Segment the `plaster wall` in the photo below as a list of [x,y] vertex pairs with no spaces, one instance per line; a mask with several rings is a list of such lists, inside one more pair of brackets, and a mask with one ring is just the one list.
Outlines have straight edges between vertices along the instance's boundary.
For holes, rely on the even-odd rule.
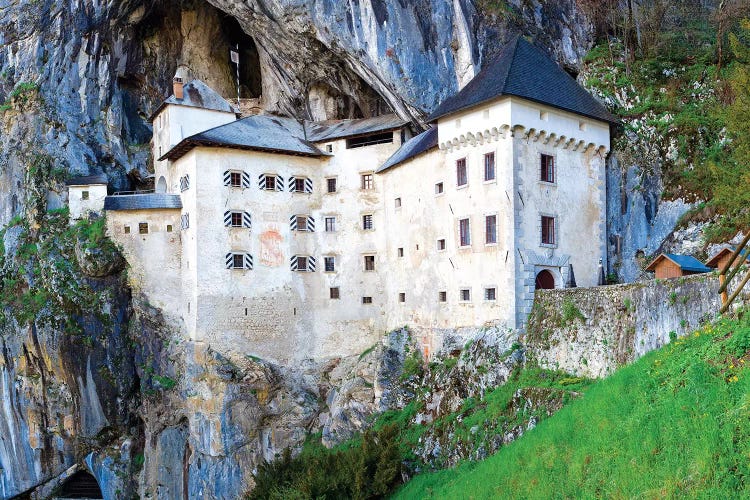
[[[68,202],[71,219],[80,219],[86,216],[90,212],[101,212],[104,205],[104,200],[107,195],[107,185],[103,184],[98,184],[94,185],[81,185],[69,186],[68,193]],[[88,199],[83,199],[83,192],[88,192]]]

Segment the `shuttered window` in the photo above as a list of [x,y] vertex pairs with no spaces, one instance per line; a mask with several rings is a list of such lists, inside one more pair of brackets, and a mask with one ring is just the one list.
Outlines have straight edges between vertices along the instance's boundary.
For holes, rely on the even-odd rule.
[[279,175],[267,173],[268,174],[261,174],[258,181],[259,189],[263,190],[272,191],[283,191],[284,184],[283,177]]
[[226,269],[243,270],[253,270],[253,258],[251,254],[242,252],[230,252],[225,255],[225,265]]
[[303,193],[312,193],[313,187],[312,180],[308,178],[304,177],[290,177],[288,184],[288,189],[290,192]]
[[250,176],[247,172],[236,170],[228,170],[224,172],[223,179],[224,185],[230,187],[247,189],[250,188]]
[[294,215],[290,217],[290,228],[292,231],[309,232],[315,232],[315,220],[312,216],[302,215]]
[[290,260],[290,266],[292,271],[303,272],[314,272],[316,268],[316,261],[314,257],[310,256],[295,255]]
[[252,225],[251,215],[247,212],[243,211],[224,211],[224,225],[227,227],[244,228],[251,229]]

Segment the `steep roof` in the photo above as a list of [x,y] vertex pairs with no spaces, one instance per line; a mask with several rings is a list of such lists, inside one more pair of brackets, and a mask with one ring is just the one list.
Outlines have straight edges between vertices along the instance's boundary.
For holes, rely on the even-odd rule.
[[378,168],[376,172],[380,173],[393,167],[405,162],[430,150],[438,146],[438,127],[433,127],[411,139],[402,145],[400,149],[389,158],[382,166]]
[[225,147],[234,149],[251,150],[306,156],[320,156],[325,155],[317,147],[305,138],[305,131],[303,126],[298,120],[267,115],[257,115],[248,117],[216,127],[189,137],[183,140],[164,155],[159,160],[169,159],[173,161],[181,157],[193,148],[201,146],[218,147]]
[[[731,246],[726,246],[718,252],[706,262],[706,266],[713,268],[717,268],[720,259],[725,255],[729,255],[733,254],[737,247]],[[745,261],[750,261],[750,248],[744,248],[737,257],[744,257]]]
[[402,119],[395,114],[388,114],[364,119],[340,120],[336,120],[317,122],[305,121],[305,126],[307,130],[307,138],[312,142],[319,142],[350,137],[366,135],[393,130],[403,127],[407,122]]
[[668,259],[680,267],[684,271],[699,273],[705,273],[713,271],[698,260],[691,256],[672,254],[661,254],[645,269],[648,271],[653,271],[656,267],[663,259]]
[[122,210],[167,209],[178,209],[182,208],[180,195],[160,193],[149,193],[147,194],[121,195],[117,196],[108,196],[105,198],[104,209],[113,211]]
[[183,86],[183,99],[178,99],[173,95],[166,99],[154,112],[149,119],[150,122],[156,117],[163,108],[170,104],[183,106],[194,107],[237,114],[237,110],[230,103],[202,81],[195,79]]
[[70,178],[66,183],[66,185],[71,186],[80,186],[108,184],[108,179],[106,175],[102,174],[97,175],[81,176]]
[[595,119],[615,124],[619,120],[582,87],[566,72],[543,52],[518,35],[506,45],[497,57],[487,63],[483,69],[459,92],[441,103],[427,120],[433,121],[450,114],[467,109],[502,96],[516,96]]

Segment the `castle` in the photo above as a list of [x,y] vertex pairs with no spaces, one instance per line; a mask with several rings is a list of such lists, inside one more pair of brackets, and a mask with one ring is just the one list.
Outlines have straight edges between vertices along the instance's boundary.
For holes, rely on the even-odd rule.
[[412,138],[411,125],[393,114],[357,120],[311,122],[266,115],[239,118],[235,108],[200,81],[175,82],[174,93],[152,114],[155,193],[106,196],[106,181],[96,177],[73,180],[69,193],[72,217],[82,217],[88,210],[106,210],[108,233],[121,246],[131,266],[130,282],[196,341],[281,362],[361,353],[391,329],[409,324],[429,352],[444,331],[492,324],[521,328],[532,306],[535,288],[596,285],[605,258],[605,160],[610,148],[610,127],[616,119],[546,55],[520,37],[515,39],[457,94],[443,102],[427,120],[432,128]]

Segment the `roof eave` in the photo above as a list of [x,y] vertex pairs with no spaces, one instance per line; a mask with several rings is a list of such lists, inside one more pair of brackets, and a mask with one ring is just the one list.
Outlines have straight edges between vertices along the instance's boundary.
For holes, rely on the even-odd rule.
[[337,135],[327,136],[320,139],[311,139],[310,142],[317,143],[326,142],[334,140],[350,139],[360,137],[364,137],[370,135],[381,133],[390,132],[401,129],[410,122],[405,121],[398,125],[387,128],[370,131],[365,133],[351,134]]
[[294,156],[311,157],[317,157],[328,156],[321,152],[311,152],[309,153],[252,146],[220,143],[211,141],[201,141],[186,139],[179,143],[164,155],[157,160],[161,161],[166,160],[175,161],[179,159],[196,147],[223,148],[250,151],[256,151]]

